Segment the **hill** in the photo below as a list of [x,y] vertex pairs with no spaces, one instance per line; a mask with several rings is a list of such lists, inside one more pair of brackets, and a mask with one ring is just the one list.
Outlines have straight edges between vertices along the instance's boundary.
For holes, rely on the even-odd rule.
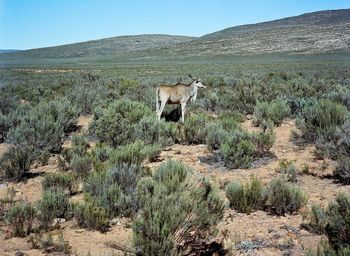
[[0,49],[0,54],[4,53],[8,53],[20,51],[21,50],[11,49]]
[[308,54],[317,54],[350,51],[350,9],[342,10],[320,11],[282,19],[254,24],[238,26],[229,28],[213,33],[205,35],[189,43],[166,47],[171,54],[187,55],[222,55],[241,54],[245,55],[256,54],[285,53]]
[[50,47],[34,49],[8,54],[7,57],[23,59],[36,58],[67,58],[86,57],[107,56],[119,54],[131,51],[138,51],[158,47],[164,47],[164,46],[187,42],[195,38],[192,37],[171,35],[151,34],[139,35],[121,36],[77,43],[59,46]]

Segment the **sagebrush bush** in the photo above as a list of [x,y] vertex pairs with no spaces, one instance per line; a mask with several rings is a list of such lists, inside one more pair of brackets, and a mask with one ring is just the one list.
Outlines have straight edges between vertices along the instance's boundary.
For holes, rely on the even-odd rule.
[[78,190],[78,181],[76,175],[68,173],[52,173],[54,174],[49,174],[45,176],[43,182],[42,180],[42,185],[44,190],[57,190],[66,191],[70,194],[75,194]]
[[71,248],[68,242],[64,240],[64,238],[62,233],[61,230],[57,236],[57,237],[53,235],[50,232],[46,234],[36,234],[29,237],[29,241],[27,241],[31,243],[33,249],[41,249],[45,252],[49,254],[62,253],[65,255],[70,255],[71,253]]
[[9,209],[5,214],[5,220],[7,224],[11,227],[11,232],[13,236],[18,236],[23,237],[28,235],[32,232],[33,228],[34,221],[36,217],[36,210],[34,206],[30,203],[18,203],[20,204],[16,204]]
[[8,137],[9,141],[17,145],[22,146],[28,147],[32,151],[39,155],[43,152],[47,151],[51,153],[57,153],[61,151],[61,147],[63,143],[64,129],[63,124],[58,123],[56,119],[47,112],[47,109],[42,109],[38,106],[31,109],[22,119],[20,125],[13,129],[9,131]]
[[325,234],[328,238],[329,243],[330,247],[326,247],[335,254],[328,254],[331,255],[344,255],[341,253],[349,251],[350,245],[350,223],[349,219],[350,213],[350,199],[349,195],[343,193],[339,193],[335,199],[326,208],[322,208],[317,205],[313,206],[310,213],[310,220],[308,224],[308,228],[312,231],[318,234]]
[[308,256],[346,256],[350,255],[350,246],[343,247],[337,251],[330,245],[328,241],[322,240],[318,243],[317,250],[318,251],[314,252],[310,250],[304,255]]
[[88,176],[92,169],[92,160],[89,155],[83,156],[81,156],[75,155],[71,161],[71,167],[74,172],[80,177],[84,179],[85,178]]
[[327,211],[327,224],[325,228],[325,232],[328,238],[330,243],[334,249],[338,251],[344,247],[350,247],[350,198],[347,194],[341,193],[336,197],[335,202],[329,204]]
[[[167,255],[190,254],[195,252],[201,251],[205,245],[204,240],[212,236],[212,229],[223,216],[224,204],[220,199],[217,190],[208,181],[204,180],[196,184],[186,182],[185,178],[187,174],[184,167],[173,162],[166,163],[157,170],[154,178],[147,177],[140,180],[137,186],[137,192],[138,198],[141,208],[133,226],[134,234],[134,244],[137,255],[157,255],[161,252],[162,255]],[[171,168],[175,168],[173,173]]]
[[295,164],[295,161],[291,161],[286,159],[282,159],[279,161],[279,165],[277,169],[277,172],[281,173],[287,181],[292,182],[296,182],[297,180],[297,172],[298,172],[297,168]]
[[192,144],[200,144],[205,143],[207,133],[206,130],[206,124],[208,123],[209,119],[207,115],[205,114],[192,114],[185,119],[184,127],[185,135],[185,139],[187,143]]
[[133,141],[134,139],[133,135],[136,129],[136,125],[140,122],[143,117],[152,115],[152,111],[145,105],[139,102],[127,100],[124,99],[113,102],[108,105],[106,109],[96,109],[93,120],[89,128],[90,132],[96,135],[101,142],[105,142],[114,147],[127,144]]
[[333,175],[334,175],[334,178],[338,180],[341,183],[348,185],[350,184],[350,157],[346,156],[343,156],[339,161],[335,171]]
[[134,126],[135,128],[132,136],[136,139],[143,141],[146,144],[160,144],[164,146],[173,144],[176,139],[176,131],[175,124],[169,122],[165,122],[163,119],[159,121],[157,120],[155,115],[150,116],[145,116]]
[[237,130],[229,133],[225,138],[225,141],[220,145],[219,150],[222,156],[226,166],[230,168],[249,168],[254,158],[255,154],[256,147],[250,140],[249,134],[239,130]]
[[339,103],[334,102],[328,99],[321,99],[317,101],[307,105],[303,110],[301,114],[302,120],[297,123],[299,128],[303,133],[303,138],[309,141],[314,142],[319,136],[323,136],[326,141],[329,141],[335,138],[335,134],[338,127],[342,126],[348,117],[348,112],[345,106]]
[[73,214],[79,226],[85,228],[98,230],[102,232],[106,232],[108,229],[109,225],[109,221],[107,211],[106,209],[91,202],[86,202],[84,203],[77,203],[73,205]]
[[137,211],[138,207],[137,203],[135,200],[135,193],[136,185],[142,174],[140,166],[130,165],[125,163],[110,168],[105,171],[99,173],[95,172],[88,177],[84,185],[84,191],[88,199],[92,201],[97,205],[105,209],[108,216],[112,217],[119,216],[132,216]]
[[277,126],[281,125],[282,122],[284,118],[288,117],[291,113],[291,112],[290,108],[285,100],[281,99],[276,99],[270,102],[258,102],[254,109],[253,124],[256,126],[261,126],[264,122],[268,122],[270,120]]
[[271,181],[268,185],[264,195],[265,206],[268,211],[277,215],[283,215],[287,213],[293,213],[301,208],[306,205],[308,199],[307,195],[298,188],[290,185],[282,179],[276,179]]
[[123,146],[121,146],[114,150],[110,152],[110,157],[109,161],[111,165],[117,165],[123,163],[133,164],[140,165],[143,160],[147,158],[147,159],[151,160],[155,158],[160,152],[162,147],[158,144],[150,145],[146,145],[141,141],[136,141],[136,142]]
[[42,228],[46,230],[50,227],[55,217],[56,218],[63,218],[68,208],[69,201],[68,200],[68,195],[64,191],[58,190],[44,190],[42,198],[38,203],[37,207],[38,209],[38,219],[40,223]]
[[0,179],[10,180],[14,180],[16,181],[20,180],[29,172],[31,163],[33,162],[33,157],[28,148],[19,147],[15,146],[11,146],[0,158]]
[[261,182],[258,179],[254,178],[251,183],[245,186],[242,185],[238,182],[232,182],[227,185],[225,191],[226,191],[226,195],[230,203],[230,207],[234,209],[239,212],[245,213],[249,213],[255,210],[260,209],[263,205],[262,189],[263,189]]

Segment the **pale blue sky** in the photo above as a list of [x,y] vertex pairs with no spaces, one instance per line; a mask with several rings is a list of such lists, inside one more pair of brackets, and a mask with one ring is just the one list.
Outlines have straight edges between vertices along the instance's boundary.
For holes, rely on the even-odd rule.
[[231,0],[110,0],[0,0],[0,49],[24,49],[44,47],[84,41],[122,35],[127,35],[153,33],[199,36],[219,30],[238,25],[260,22],[322,10],[350,8],[350,0],[243,0],[237,1]]

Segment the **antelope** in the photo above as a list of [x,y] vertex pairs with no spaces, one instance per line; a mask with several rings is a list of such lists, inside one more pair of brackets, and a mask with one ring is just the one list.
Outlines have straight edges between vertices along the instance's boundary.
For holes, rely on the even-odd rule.
[[166,104],[176,104],[181,105],[181,120],[184,124],[184,119],[186,104],[190,101],[195,101],[197,97],[197,92],[198,88],[206,88],[206,86],[201,79],[194,78],[189,73],[188,75],[192,80],[191,84],[186,84],[178,83],[172,86],[170,85],[160,85],[156,90],[156,112],[158,120],[160,120],[163,111]]

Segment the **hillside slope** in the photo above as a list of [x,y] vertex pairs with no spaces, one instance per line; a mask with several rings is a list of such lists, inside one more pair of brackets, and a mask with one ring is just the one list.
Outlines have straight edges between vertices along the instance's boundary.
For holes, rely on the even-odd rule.
[[350,52],[350,8],[345,10],[323,11],[305,14],[273,21],[247,25],[238,26],[225,29],[202,37],[189,43],[165,47],[173,54],[190,55],[235,54],[257,54],[280,53],[291,53],[314,54],[343,51]]
[[195,38],[192,37],[171,35],[151,34],[139,35],[121,36],[108,38],[77,43],[65,45],[50,47],[34,49],[3,55],[4,57],[24,59],[33,58],[66,58],[108,56],[124,53],[130,51],[138,51],[158,47],[164,47],[164,46],[187,42]]

